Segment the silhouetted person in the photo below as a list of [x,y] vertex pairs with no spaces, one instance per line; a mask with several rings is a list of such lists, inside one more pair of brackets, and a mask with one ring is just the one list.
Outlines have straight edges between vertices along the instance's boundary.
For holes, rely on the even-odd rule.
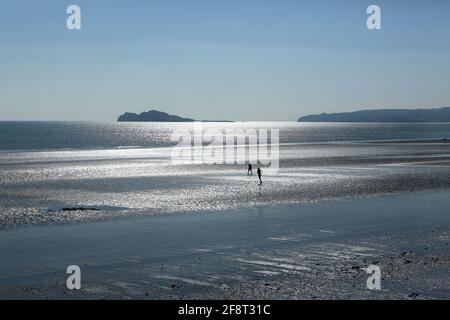
[[257,172],[258,177],[260,182],[261,185],[262,183],[262,179],[261,178],[262,174],[262,170],[258,167]]
[[253,175],[252,170],[252,166],[249,162],[248,167],[248,173],[246,174],[250,175]]

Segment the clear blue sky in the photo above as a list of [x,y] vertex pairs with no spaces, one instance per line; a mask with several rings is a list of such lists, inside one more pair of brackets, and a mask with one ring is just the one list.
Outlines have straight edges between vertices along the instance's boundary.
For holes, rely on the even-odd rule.
[[[261,120],[296,120],[298,116],[313,113],[347,111],[371,108],[405,108],[450,106],[450,1],[378,0],[305,1],[295,0],[165,0],[161,1],[43,0],[38,1],[0,0],[0,120],[88,120],[111,121],[124,111],[139,112],[150,109],[160,109],[170,113],[202,119]],[[382,8],[382,31],[369,31],[366,27],[366,7],[375,3]],[[82,8],[82,31],[66,30],[66,7],[75,3]]]

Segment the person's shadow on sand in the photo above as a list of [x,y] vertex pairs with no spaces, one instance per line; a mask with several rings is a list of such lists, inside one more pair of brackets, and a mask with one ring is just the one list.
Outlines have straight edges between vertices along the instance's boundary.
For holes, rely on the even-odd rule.
[[259,196],[262,196],[262,185],[260,184],[256,185],[258,186],[258,192]]

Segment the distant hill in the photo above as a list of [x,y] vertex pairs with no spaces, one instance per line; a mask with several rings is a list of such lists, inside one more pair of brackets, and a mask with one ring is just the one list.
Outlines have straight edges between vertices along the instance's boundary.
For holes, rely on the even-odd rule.
[[450,107],[445,108],[425,109],[391,109],[369,110],[341,113],[335,113],[329,114],[325,113],[317,115],[311,115],[300,117],[297,122],[450,122]]
[[196,121],[209,122],[233,122],[235,121],[223,120],[196,120],[189,118],[184,118],[179,116],[173,115],[168,114],[168,113],[155,110],[152,110],[147,112],[143,112],[139,114],[126,112],[118,117],[117,121],[120,122],[192,122]]
[[126,112],[118,117],[118,122],[192,122],[195,120],[188,118],[184,118],[179,116],[173,115],[168,114],[168,113],[155,110],[152,110],[147,112],[143,112],[139,114]]

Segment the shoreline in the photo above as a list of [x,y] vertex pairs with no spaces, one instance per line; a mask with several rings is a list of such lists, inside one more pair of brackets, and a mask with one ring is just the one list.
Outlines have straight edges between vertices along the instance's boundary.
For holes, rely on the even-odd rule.
[[[0,153],[9,154],[32,153],[49,153],[68,152],[99,151],[114,151],[139,150],[143,151],[148,150],[162,151],[167,149],[171,150],[176,146],[175,142],[174,144],[158,145],[127,145],[105,146],[75,147],[44,148],[28,149],[0,149]],[[364,140],[339,140],[339,139],[327,141],[315,141],[293,142],[281,142],[277,145],[281,146],[313,146],[334,145],[357,144],[420,144],[432,144],[443,145],[450,144],[450,138],[446,140],[437,138],[428,138],[420,139],[413,138],[409,139],[386,139]],[[191,147],[195,149],[199,147]],[[245,146],[249,146],[247,143]]]

